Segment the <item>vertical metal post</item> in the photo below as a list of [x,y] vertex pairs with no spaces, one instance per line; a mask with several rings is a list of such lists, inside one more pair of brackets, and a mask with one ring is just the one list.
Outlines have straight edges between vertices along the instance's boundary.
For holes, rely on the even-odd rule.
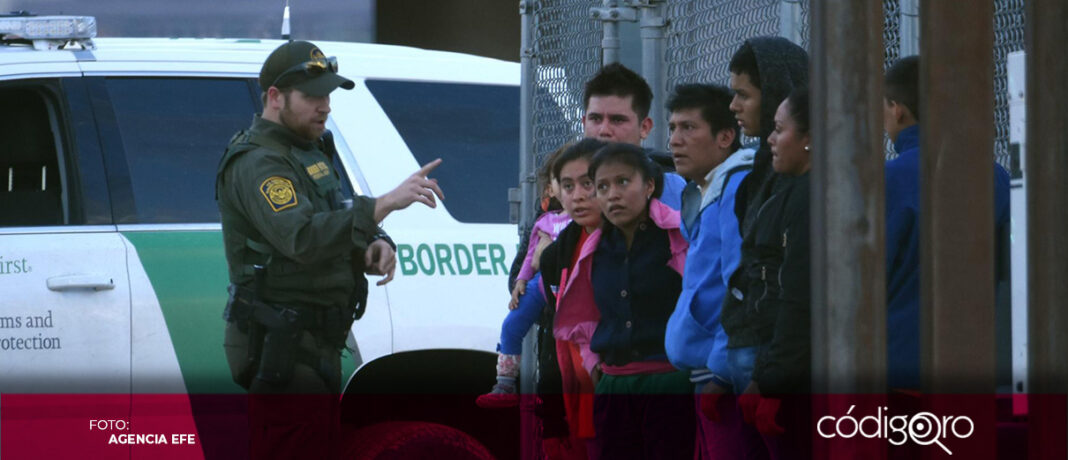
[[[607,18],[602,18],[603,31],[602,48],[602,65],[607,65],[612,63],[619,62],[620,39],[619,26],[615,15]],[[603,4],[605,11],[618,15],[618,4],[617,0],[604,0]],[[600,18],[595,15],[594,18]]]
[[815,390],[833,393],[881,393],[885,386],[885,334],[884,187],[882,129],[882,6],[874,2],[813,2],[812,21],[811,99],[812,191],[813,354],[818,378]]
[[[884,239],[884,188],[882,126],[883,13],[881,2],[811,2],[811,104],[812,176],[811,181],[812,331],[813,394],[883,394],[886,383],[886,335]],[[845,414],[849,403],[842,398],[813,402],[818,414]],[[842,448],[871,449],[872,444],[861,443],[834,449],[845,458],[880,458],[885,452],[842,452]],[[815,442],[828,442],[816,437]]]
[[780,12],[779,16],[780,22],[779,35],[801,46],[804,46],[801,27],[802,21],[802,12],[801,5],[799,0],[782,0],[780,4]]
[[[1011,236],[1011,299],[1012,379],[1013,394],[1024,395],[1030,391],[1027,368],[1028,350],[1028,316],[1027,217],[1027,199],[1025,186],[1027,181],[1026,153],[1028,149],[1026,139],[1026,53],[1022,50],[1008,54],[1006,68],[1007,72],[1007,87],[1010,123],[1010,145],[1016,146],[1019,151],[1019,156],[1021,176],[1012,180],[1010,192]],[[1013,415],[1027,415],[1026,398],[1013,398]]]
[[920,35],[919,32],[919,0],[900,0],[899,5],[900,23],[899,52],[898,56],[903,57],[919,54]]
[[640,30],[642,42],[642,74],[653,91],[653,101],[649,115],[654,122],[652,131],[644,142],[644,146],[659,150],[667,150],[667,117],[664,106],[666,99],[665,33],[666,23],[663,8],[663,2],[656,0],[646,0],[641,9],[640,24]]
[[[536,69],[534,45],[534,0],[521,0],[519,4],[519,12],[521,16],[521,48],[520,52],[521,74],[520,97],[520,133],[519,166],[520,200],[518,226],[520,237],[533,226],[534,208],[537,199],[535,183],[535,157],[533,135],[534,86],[536,82]],[[541,441],[535,436],[537,423],[534,402],[536,366],[537,360],[534,352],[535,338],[534,327],[525,336],[522,347],[523,353],[520,372],[521,405],[520,410],[520,459],[536,459]]]
[[[966,7],[938,0],[922,0],[920,6],[921,51],[920,74],[920,179],[920,231],[921,279],[920,338],[922,390],[936,397],[929,399],[929,412],[964,411],[974,424],[976,430],[969,442],[953,453],[968,458],[994,451],[996,441],[995,381],[995,319],[994,144],[993,43],[993,0],[975,0]],[[967,394],[967,406],[948,406],[960,396],[944,396]]]
[[[1032,0],[1026,2],[1027,82],[1027,156],[1025,167],[1028,224],[1029,326],[1029,380],[1031,394],[1040,397],[1056,394],[1063,396],[1068,389],[1068,314],[1063,306],[1068,293],[1068,242],[1063,233],[1068,223],[1068,150],[1068,90],[1064,83],[1068,78],[1068,49],[1063,45],[1068,39],[1068,7],[1063,0]],[[1059,424],[1050,422],[1059,416],[1064,427],[1065,404],[1062,400],[1058,407],[1039,403],[1031,403],[1031,458],[1065,458],[1067,435],[1049,428]]]
[[993,54],[993,0],[977,0],[966,8],[935,0],[921,2],[922,49],[920,70],[921,176],[921,326],[922,377],[925,390],[936,393],[966,393],[989,394],[994,392],[994,255],[993,130]]
[[519,226],[520,232],[532,226],[532,220],[537,199],[537,193],[535,185],[535,157],[533,137],[533,122],[535,74],[536,70],[533,36],[534,30],[533,23],[534,17],[533,0],[522,0],[520,4],[521,24],[521,53],[520,57],[521,69],[520,94],[520,151],[519,165],[520,199]]

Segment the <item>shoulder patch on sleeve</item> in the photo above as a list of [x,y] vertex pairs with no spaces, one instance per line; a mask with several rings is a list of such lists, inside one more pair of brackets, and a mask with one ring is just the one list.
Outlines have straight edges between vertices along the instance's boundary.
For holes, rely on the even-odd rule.
[[261,193],[265,198],[275,213],[297,205],[297,197],[291,181],[285,178],[277,176],[272,176],[265,180],[260,187]]

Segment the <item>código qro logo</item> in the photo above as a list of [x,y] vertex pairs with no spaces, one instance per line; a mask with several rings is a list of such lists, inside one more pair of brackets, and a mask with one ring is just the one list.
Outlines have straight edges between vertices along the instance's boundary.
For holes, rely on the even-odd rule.
[[837,437],[848,439],[859,434],[868,439],[877,438],[885,439],[895,446],[899,446],[910,440],[918,445],[925,446],[936,444],[948,454],[953,455],[944,441],[951,436],[960,439],[966,439],[974,433],[974,422],[966,416],[938,416],[929,412],[920,412],[910,416],[900,415],[889,417],[886,413],[889,407],[878,407],[876,415],[869,415],[858,419],[852,415],[855,405],[851,405],[846,414],[840,417],[828,416],[821,417],[817,423],[817,432],[824,438],[829,439]]

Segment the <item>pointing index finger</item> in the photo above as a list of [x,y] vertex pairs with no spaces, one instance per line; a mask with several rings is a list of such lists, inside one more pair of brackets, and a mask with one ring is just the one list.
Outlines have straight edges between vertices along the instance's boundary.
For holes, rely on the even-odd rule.
[[443,159],[439,158],[421,167],[419,171],[415,174],[425,177],[433,170],[442,163]]

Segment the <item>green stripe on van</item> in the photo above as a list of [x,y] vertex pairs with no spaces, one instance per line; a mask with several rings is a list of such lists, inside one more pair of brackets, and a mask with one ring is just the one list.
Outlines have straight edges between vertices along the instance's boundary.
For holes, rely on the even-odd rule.
[[[222,346],[224,322],[221,316],[227,299],[228,275],[221,233],[217,231],[163,231],[159,232],[127,232],[123,234],[134,246],[156,294],[166,322],[188,392],[194,394],[240,393],[244,390],[232,382]],[[347,353],[343,360],[343,383],[355,370],[355,366]]]

